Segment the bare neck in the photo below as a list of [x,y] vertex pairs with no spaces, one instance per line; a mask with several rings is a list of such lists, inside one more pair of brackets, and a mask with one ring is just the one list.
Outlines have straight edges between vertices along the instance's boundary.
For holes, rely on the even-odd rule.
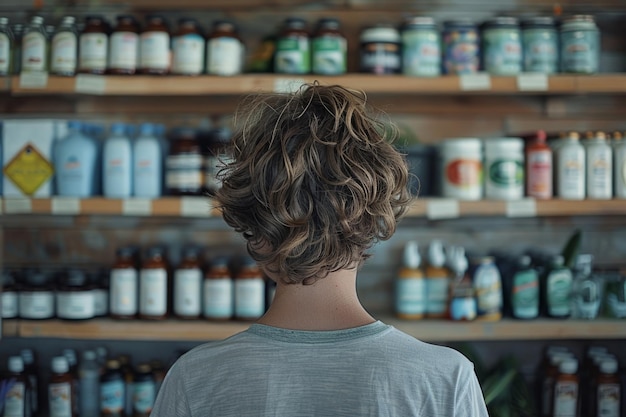
[[336,330],[357,327],[371,323],[376,320],[364,309],[359,300],[356,291],[356,269],[352,270],[342,270],[332,273],[310,285],[285,284],[278,281],[274,299],[265,315],[259,319],[258,323],[294,330]]

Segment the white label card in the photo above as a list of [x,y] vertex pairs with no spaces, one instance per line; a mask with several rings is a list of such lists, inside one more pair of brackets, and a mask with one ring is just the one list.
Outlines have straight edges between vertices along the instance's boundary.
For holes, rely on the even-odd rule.
[[23,198],[6,198],[4,201],[5,203],[4,207],[6,215],[7,214],[32,213],[32,203],[31,199]]
[[435,199],[427,201],[427,209],[426,214],[428,219],[434,220],[443,219],[449,219],[456,218],[460,217],[460,206],[458,200],[448,199]]
[[181,197],[181,215],[187,217],[207,217],[211,215],[212,208],[211,203],[209,199],[204,197]]
[[141,216],[147,216],[152,214],[152,205],[150,199],[145,199],[136,198],[132,199],[127,199],[123,200],[122,205],[122,215]]
[[80,214],[81,207],[79,198],[53,198],[51,201],[51,210],[53,214],[65,215],[73,215]]
[[274,82],[274,92],[281,93],[290,93],[297,92],[301,86],[305,83],[305,79],[293,78],[277,78]]
[[89,74],[80,74],[76,76],[75,87],[75,92],[79,93],[90,94],[103,94],[106,89],[106,79],[104,76]]
[[477,73],[475,74],[464,74],[459,76],[460,84],[460,89],[463,91],[490,90],[491,88],[491,79],[489,75],[485,73]]
[[536,200],[531,198],[526,198],[526,199],[507,201],[506,206],[506,213],[507,217],[536,217],[537,213]]
[[517,86],[519,91],[547,91],[549,86],[548,77],[546,74],[538,73],[526,73],[520,74],[517,78]]
[[19,80],[19,87],[26,89],[32,88],[33,89],[43,89],[47,87],[48,79],[48,72],[24,72],[20,73]]

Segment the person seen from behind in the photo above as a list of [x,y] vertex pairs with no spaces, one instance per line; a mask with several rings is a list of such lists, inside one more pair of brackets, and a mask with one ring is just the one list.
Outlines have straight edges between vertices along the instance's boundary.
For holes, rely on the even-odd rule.
[[364,93],[337,86],[309,84],[292,93],[254,95],[236,116],[239,127],[233,138],[233,159],[221,172],[223,184],[214,201],[221,210],[225,221],[245,238],[248,251],[266,275],[277,283],[275,297],[266,314],[244,331],[222,341],[210,342],[197,347],[180,357],[167,374],[151,415],[155,417],[330,416],[367,416],[484,417],[488,415],[472,363],[454,349],[425,343],[374,318],[361,304],[356,291],[357,273],[375,242],[391,238],[412,199],[408,190],[408,170],[404,157],[391,145],[387,127],[369,106]]

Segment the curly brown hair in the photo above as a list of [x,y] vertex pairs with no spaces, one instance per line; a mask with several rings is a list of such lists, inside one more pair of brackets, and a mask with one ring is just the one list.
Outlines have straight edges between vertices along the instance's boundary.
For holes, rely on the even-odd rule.
[[233,160],[220,171],[222,186],[215,196],[216,206],[221,208],[224,220],[247,240],[247,250],[263,269],[289,284],[310,284],[332,272],[360,265],[370,255],[365,252],[378,240],[387,240],[392,236],[411,199],[407,186],[408,171],[405,159],[390,143],[390,124],[379,120],[367,103],[365,94],[339,86],[321,86],[316,83],[304,85],[295,93],[253,95],[242,103],[235,120],[242,119],[243,126],[234,133],[232,145]]

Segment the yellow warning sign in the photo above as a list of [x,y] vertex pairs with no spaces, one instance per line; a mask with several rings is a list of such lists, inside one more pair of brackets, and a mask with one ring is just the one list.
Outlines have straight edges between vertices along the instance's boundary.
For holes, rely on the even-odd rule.
[[54,170],[52,164],[31,144],[29,143],[24,146],[4,168],[4,173],[25,195],[33,195],[37,190],[42,185],[52,177]]

